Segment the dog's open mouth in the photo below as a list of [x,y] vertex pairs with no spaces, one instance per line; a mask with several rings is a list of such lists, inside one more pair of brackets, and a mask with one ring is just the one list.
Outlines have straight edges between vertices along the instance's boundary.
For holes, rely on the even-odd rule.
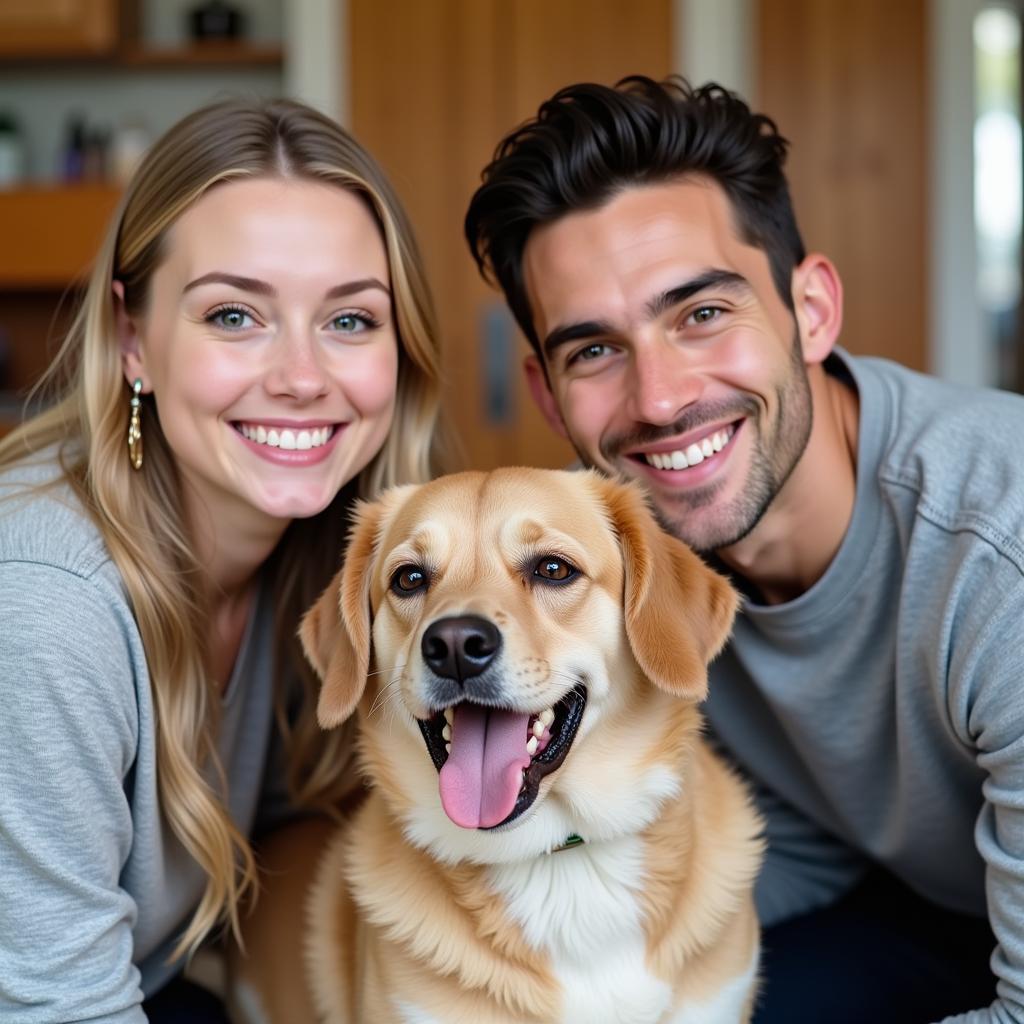
[[438,770],[441,801],[448,816],[461,827],[487,829],[507,824],[528,809],[537,797],[542,779],[561,766],[579,727],[588,697],[584,686],[577,686],[556,704],[538,715],[488,707],[465,700],[418,722],[432,760]]

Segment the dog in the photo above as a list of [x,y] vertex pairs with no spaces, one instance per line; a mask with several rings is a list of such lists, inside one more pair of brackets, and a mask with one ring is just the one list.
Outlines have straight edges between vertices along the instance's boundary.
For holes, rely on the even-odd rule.
[[727,638],[737,605],[733,588],[681,543],[660,531],[639,489],[591,473],[508,468],[443,477],[427,485],[400,487],[359,510],[341,572],[303,620],[299,635],[322,683],[317,716],[326,729],[358,716],[358,764],[371,792],[351,825],[338,833],[321,860],[308,902],[307,965],[317,1010],[331,1024],[601,1024],[735,1024],[749,1019],[756,989],[760,938],[751,892],[762,854],[761,824],[743,786],[702,740],[699,704],[706,694],[708,664]]

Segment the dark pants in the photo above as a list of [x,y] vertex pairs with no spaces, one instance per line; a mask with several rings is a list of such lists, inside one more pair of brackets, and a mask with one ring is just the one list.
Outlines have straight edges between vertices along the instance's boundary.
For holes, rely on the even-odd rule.
[[187,980],[179,975],[156,994],[144,1002],[142,1007],[150,1024],[229,1024],[229,1020],[220,1001],[206,989]]
[[762,986],[753,1024],[929,1024],[950,1015],[988,1006],[995,999],[995,979],[988,964],[995,942],[986,920],[946,911],[918,897],[889,876],[878,871],[838,904],[765,930],[762,939]]

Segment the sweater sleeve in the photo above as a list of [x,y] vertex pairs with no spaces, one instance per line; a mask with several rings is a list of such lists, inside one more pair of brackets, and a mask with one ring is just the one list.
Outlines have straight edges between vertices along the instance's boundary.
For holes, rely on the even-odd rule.
[[869,866],[866,858],[841,841],[826,832],[772,791],[763,786],[749,782],[755,801],[764,821],[767,847],[764,861],[755,886],[755,902],[761,926],[768,927],[835,903],[860,881]]
[[130,644],[122,612],[96,582],[60,568],[31,562],[0,563],[0,896],[0,1017],[28,1024],[85,1021],[144,1024],[139,974],[133,963],[134,902],[118,882],[134,837],[127,789],[137,741],[138,717]]
[[1024,652],[1021,642],[1024,625],[1024,578],[1011,581],[996,576],[990,580],[989,593],[999,596],[996,607],[984,610],[985,625],[978,630],[976,642],[965,644],[951,656],[949,694],[951,718],[961,740],[975,749],[977,762],[986,774],[982,788],[984,803],[976,825],[975,841],[985,864],[988,916],[997,944],[990,963],[997,980],[997,999],[991,1006],[946,1019],[945,1024],[1024,1024],[1024,688]]

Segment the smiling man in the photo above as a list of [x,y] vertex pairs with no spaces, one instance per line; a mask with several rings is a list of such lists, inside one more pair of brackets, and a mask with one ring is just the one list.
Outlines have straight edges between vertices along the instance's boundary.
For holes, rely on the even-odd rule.
[[550,424],[570,440],[584,463],[643,484],[663,525],[729,575],[746,598],[732,641],[713,668],[707,712],[713,733],[754,785],[767,821],[769,853],[757,892],[766,949],[759,1024],[802,1021],[916,1024],[954,1016],[963,1024],[1024,1020],[1024,709],[1020,639],[1024,626],[1024,398],[960,389],[880,360],[856,358],[835,347],[842,326],[842,285],[831,261],[802,247],[783,170],[786,146],[772,122],[720,87],[632,78],[612,88],[585,84],[564,89],[502,142],[466,215],[466,236],[480,268],[495,278],[534,350],[525,363],[531,390]]

